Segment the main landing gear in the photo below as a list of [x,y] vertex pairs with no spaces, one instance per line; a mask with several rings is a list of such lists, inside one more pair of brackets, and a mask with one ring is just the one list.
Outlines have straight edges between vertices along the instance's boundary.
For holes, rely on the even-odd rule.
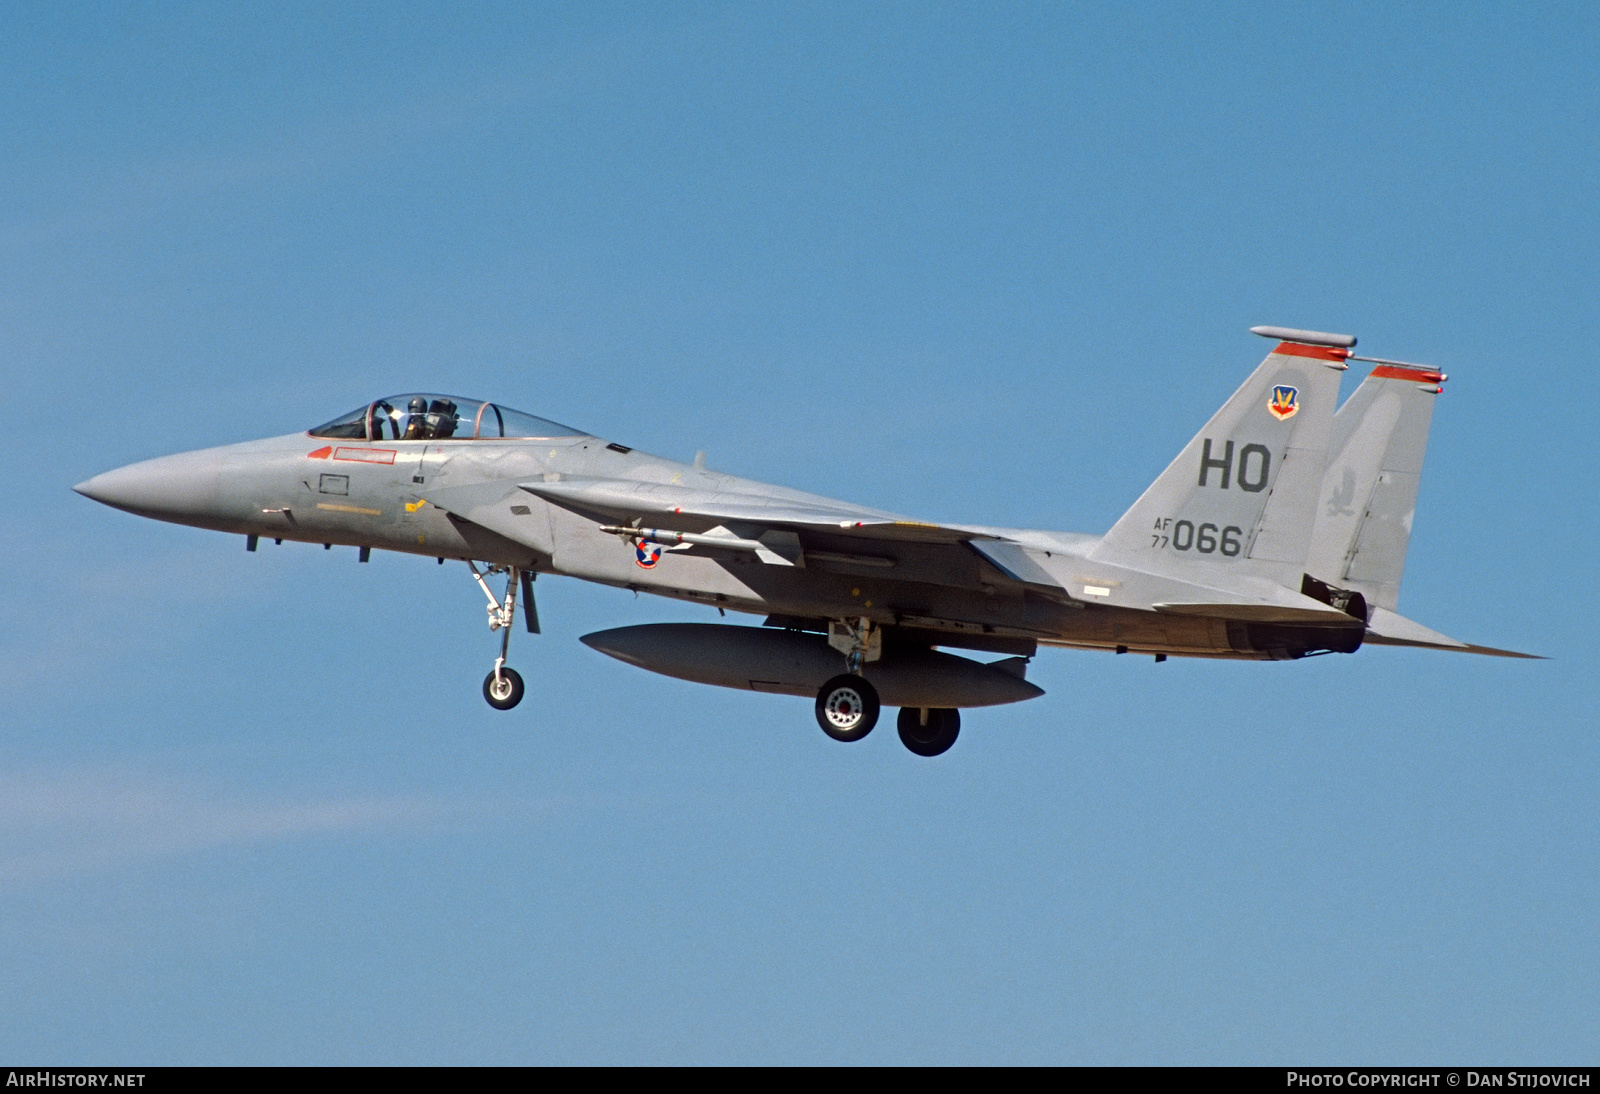
[[921,708],[905,707],[900,710],[897,721],[899,737],[906,748],[918,756],[929,757],[937,756],[948,750],[955,742],[959,733],[960,711],[952,708]]
[[[867,619],[830,623],[829,644],[846,656],[847,673],[830,678],[818,691],[815,706],[816,718],[824,733],[834,740],[848,742],[861,740],[874,728],[880,713],[880,700],[876,689],[861,674],[864,663],[878,660],[882,650],[882,631]],[[898,716],[898,733],[905,747],[918,756],[931,757],[941,755],[953,745],[959,733],[960,715],[957,709],[903,707]]]
[[[511,627],[514,620],[519,586],[522,592],[527,629],[531,633],[540,633],[532,586],[533,572],[512,566],[490,566],[481,573],[474,562],[467,560],[474,578],[488,600],[488,622],[491,632],[501,630],[501,648],[493,669],[484,680],[483,693],[486,700],[492,707],[501,710],[510,710],[522,700],[525,688],[521,675],[506,665]],[[503,572],[508,575],[504,598],[496,598],[485,578]]]
[[876,724],[881,709],[876,689],[861,676],[864,663],[878,660],[882,650],[882,632],[870,618],[830,622],[828,644],[845,656],[847,673],[829,679],[818,692],[815,708],[818,723],[828,736],[838,741],[849,742],[863,739]]
[[[818,724],[830,738],[843,742],[859,741],[871,732],[880,716],[880,700],[875,688],[865,678],[852,674],[843,674],[830,679],[818,692],[815,708]],[[960,714],[958,709],[902,707],[898,714],[897,727],[900,740],[912,754],[924,757],[938,756],[949,750],[959,736]]]
[[819,690],[815,706],[817,720],[824,732],[833,739],[844,743],[862,740],[874,727],[880,714],[880,702],[875,688],[863,678],[854,674],[844,674],[832,678]]

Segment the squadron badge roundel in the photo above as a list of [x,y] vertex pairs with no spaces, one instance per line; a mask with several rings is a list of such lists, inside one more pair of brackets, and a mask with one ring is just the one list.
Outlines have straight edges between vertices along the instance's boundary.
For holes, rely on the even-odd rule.
[[1267,406],[1268,410],[1279,420],[1285,420],[1295,415],[1298,411],[1298,393],[1296,387],[1285,385],[1274,386]]
[[639,542],[636,546],[636,563],[640,568],[653,569],[658,563],[662,553],[662,547],[658,544]]

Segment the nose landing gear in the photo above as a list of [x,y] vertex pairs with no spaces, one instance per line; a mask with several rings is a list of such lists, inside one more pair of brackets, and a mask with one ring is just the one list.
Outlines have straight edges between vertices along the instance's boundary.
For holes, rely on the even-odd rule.
[[499,710],[508,710],[516,706],[522,699],[524,692],[524,681],[515,670],[500,664],[486,676],[483,686],[483,694],[489,704]]
[[[474,562],[468,559],[468,564],[478,585],[488,599],[488,624],[491,631],[501,630],[501,648],[493,669],[484,680],[483,693],[487,702],[497,710],[513,709],[524,698],[524,684],[520,674],[506,666],[510,631],[514,620],[519,585],[523,594],[527,630],[531,633],[540,633],[532,588],[533,572],[512,566],[490,566],[481,573]],[[485,579],[489,576],[503,572],[508,575],[504,598],[496,598]]]

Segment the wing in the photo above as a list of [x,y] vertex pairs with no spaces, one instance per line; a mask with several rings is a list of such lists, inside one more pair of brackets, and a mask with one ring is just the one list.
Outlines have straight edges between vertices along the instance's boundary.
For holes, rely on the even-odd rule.
[[[984,531],[918,521],[891,513],[782,490],[767,495],[730,491],[713,492],[674,485],[626,480],[569,478],[554,482],[523,482],[519,488],[582,515],[641,526],[648,521],[654,542],[753,550],[764,562],[805,565],[801,557],[861,571],[906,562],[906,576],[936,584],[972,585],[975,581],[937,576],[970,573],[969,567],[948,565],[951,556],[942,552],[974,553],[994,571],[985,579],[995,584],[1013,583],[1054,599],[1071,599],[1063,584],[1039,564],[1035,550]],[[800,534],[808,540],[801,556]]]
[[917,521],[900,515],[774,487],[770,494],[726,490],[718,491],[625,479],[568,477],[555,481],[492,482],[430,490],[427,500],[457,518],[539,550],[550,550],[538,522],[529,521],[517,498],[532,495],[617,532],[681,549],[750,552],[767,564],[815,566],[869,575],[894,567],[900,578],[969,588],[979,582],[1017,585],[1055,599],[1069,599],[1066,589],[1034,559],[1038,552],[988,531]]
[[801,531],[810,530],[871,540],[955,544],[978,538],[974,532],[918,521],[887,512],[859,507],[799,493],[775,492],[771,495],[698,489],[670,484],[599,478],[566,478],[553,482],[520,482],[519,489],[602,523],[644,521],[677,531],[699,533],[718,527],[743,525],[761,529]]

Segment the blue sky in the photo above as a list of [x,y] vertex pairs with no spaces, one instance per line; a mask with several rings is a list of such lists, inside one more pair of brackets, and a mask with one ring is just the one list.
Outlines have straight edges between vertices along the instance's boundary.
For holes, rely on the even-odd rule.
[[[46,1063],[604,1062],[1592,1063],[1597,1022],[1596,443],[1591,377],[1597,324],[1600,18],[1591,6],[1359,5],[8,5],[0,17],[0,354],[15,429],[0,622],[0,1057]],[[950,754],[919,761],[884,730],[848,747],[825,739],[803,701],[704,688],[639,672],[579,645],[579,634],[625,623],[706,618],[698,609],[552,578],[538,583],[544,634],[513,641],[530,698],[507,716],[477,693],[496,648],[463,566],[286,544],[247,556],[240,539],[134,519],[71,494],[71,484],[135,459],[306,428],[381,394],[421,388],[492,398],[651,452],[932,519],[1102,532],[1261,359],[1258,322],[1355,332],[1365,351],[1445,368],[1400,610],[1459,639],[1552,655],[1521,663],[1379,648],[1292,664],[1167,662],[1048,650],[1029,669],[1046,698],[971,714]]]

